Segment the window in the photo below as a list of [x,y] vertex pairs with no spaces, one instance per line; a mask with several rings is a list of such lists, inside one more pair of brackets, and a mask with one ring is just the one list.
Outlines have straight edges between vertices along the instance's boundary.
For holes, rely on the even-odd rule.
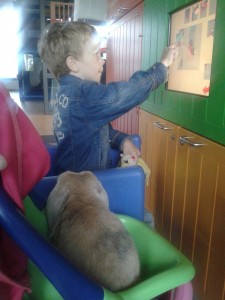
[[19,34],[20,22],[19,11],[12,6],[3,6],[0,10],[0,68],[0,78],[16,78],[18,73],[18,56],[17,58],[19,47]]

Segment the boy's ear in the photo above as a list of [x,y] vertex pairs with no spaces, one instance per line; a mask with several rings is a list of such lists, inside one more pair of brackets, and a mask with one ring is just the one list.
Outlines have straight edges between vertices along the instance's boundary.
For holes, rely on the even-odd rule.
[[80,71],[79,70],[78,64],[76,60],[73,56],[68,56],[66,60],[67,65],[70,70],[76,73]]

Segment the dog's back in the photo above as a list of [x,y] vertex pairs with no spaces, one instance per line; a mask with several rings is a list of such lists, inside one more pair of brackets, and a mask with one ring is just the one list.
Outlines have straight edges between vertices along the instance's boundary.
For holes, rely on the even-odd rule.
[[[118,218],[108,210],[108,202],[107,195],[101,184],[91,172],[74,173],[67,172],[62,175],[58,182],[49,199],[57,195],[57,191],[63,183],[69,190],[69,197],[68,193],[59,213],[58,218],[51,229],[52,239],[55,244],[64,255],[69,258],[71,262],[88,276],[101,285],[112,291],[117,291],[125,288],[133,284],[138,279],[140,268],[138,256],[133,241]],[[48,210],[50,214],[50,206]]]

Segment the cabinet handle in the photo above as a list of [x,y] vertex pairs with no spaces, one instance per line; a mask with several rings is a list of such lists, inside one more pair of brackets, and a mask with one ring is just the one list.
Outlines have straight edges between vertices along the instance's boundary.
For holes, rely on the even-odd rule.
[[207,144],[199,143],[192,142],[189,140],[194,138],[195,137],[182,136],[178,138],[180,139],[179,140],[181,145],[186,144],[187,144],[193,147],[201,147]]
[[174,128],[170,127],[166,127],[165,124],[166,123],[158,122],[154,122],[154,125],[158,128],[162,129],[163,130],[171,130]]

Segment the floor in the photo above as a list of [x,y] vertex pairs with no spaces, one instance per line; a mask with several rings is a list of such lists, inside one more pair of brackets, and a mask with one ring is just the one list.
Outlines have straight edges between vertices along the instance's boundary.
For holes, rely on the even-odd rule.
[[42,101],[24,101],[22,102],[20,101],[19,92],[15,91],[10,91],[11,98],[18,104],[27,115],[41,136],[53,136],[53,124],[52,115],[45,115],[44,112],[44,102]]

